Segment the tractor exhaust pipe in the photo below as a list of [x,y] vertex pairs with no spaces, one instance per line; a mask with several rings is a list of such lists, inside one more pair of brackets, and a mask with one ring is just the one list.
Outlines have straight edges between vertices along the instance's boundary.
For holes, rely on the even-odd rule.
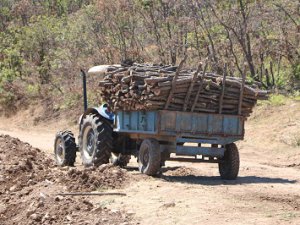
[[81,73],[83,85],[83,93],[84,107],[84,111],[88,110],[87,109],[88,104],[87,97],[86,81],[86,74],[84,70],[82,69],[81,68]]

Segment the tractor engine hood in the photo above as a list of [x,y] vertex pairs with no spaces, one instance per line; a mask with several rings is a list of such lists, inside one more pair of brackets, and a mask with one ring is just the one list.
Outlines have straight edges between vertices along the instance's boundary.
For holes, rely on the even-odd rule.
[[102,77],[100,78],[104,78],[104,77],[108,71],[108,68],[112,66],[117,67],[121,67],[121,65],[117,64],[113,64],[115,65],[100,65],[92,67],[88,70],[88,74],[91,75],[96,75]]

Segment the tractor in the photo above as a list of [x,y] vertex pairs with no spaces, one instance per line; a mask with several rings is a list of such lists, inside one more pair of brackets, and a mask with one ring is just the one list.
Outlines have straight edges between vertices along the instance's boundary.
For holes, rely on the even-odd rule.
[[[112,112],[108,104],[104,104],[99,107],[87,108],[86,74],[82,69],[81,73],[83,79],[84,113],[80,116],[78,124],[79,128],[78,144],[76,144],[74,134],[70,131],[61,131],[56,134],[54,149],[56,163],[60,166],[74,166],[76,156],[76,152],[80,152],[82,162],[84,166],[97,166],[111,162],[115,165],[125,167],[129,162],[131,156],[137,157],[140,172],[152,176],[158,174],[161,168],[167,160],[175,161],[219,163],[219,172],[222,179],[235,179],[239,171],[239,153],[235,141],[243,139],[244,135],[244,117],[239,115],[230,115],[207,113],[198,113],[166,110],[146,111],[122,111]],[[95,75],[102,79],[108,66],[105,65],[93,67],[88,71],[88,75]]]

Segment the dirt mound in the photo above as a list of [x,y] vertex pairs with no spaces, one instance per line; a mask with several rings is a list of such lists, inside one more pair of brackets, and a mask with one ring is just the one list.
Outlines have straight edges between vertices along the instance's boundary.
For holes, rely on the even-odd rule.
[[17,196],[11,197],[10,199],[6,198],[1,202],[0,223],[4,225],[9,224],[123,224],[130,224],[131,216],[122,211],[115,210],[115,212],[104,207],[99,206],[92,203],[86,198],[82,197],[70,198],[71,197],[51,196],[42,192],[38,193],[34,191],[28,195],[23,197]]
[[125,171],[121,169],[110,164],[106,164],[96,168],[87,168],[83,170],[70,169],[64,177],[64,181],[68,184],[68,191],[93,191],[98,189],[117,188],[122,187],[127,177]]
[[167,170],[165,174],[164,172],[164,175],[173,176],[187,176],[194,175],[198,172],[195,169],[186,167],[185,166],[181,166],[183,167],[180,167],[172,169]]
[[24,143],[17,139],[7,136],[0,136],[0,156],[2,173],[0,177],[0,194],[7,190],[18,191],[29,185],[34,185],[39,182],[46,180],[51,182],[55,182],[67,185],[67,191],[95,191],[96,189],[119,188],[123,185],[127,177],[125,171],[118,167],[115,167],[111,165],[103,165],[98,168],[83,168],[85,169],[70,168],[66,171],[56,167],[52,159],[50,159],[42,152],[38,149],[34,148],[28,144]]
[[260,196],[260,199],[263,201],[268,201],[281,204],[294,210],[300,210],[300,196],[298,195],[286,195],[282,196]]
[[54,167],[53,161],[50,159],[42,152],[38,149],[34,148],[27,143],[23,143],[18,139],[12,138],[8,136],[4,136],[0,135],[0,160],[1,164],[0,187],[0,193],[3,193],[8,190],[13,191],[18,191],[22,189],[27,186],[36,184],[36,183],[46,179],[51,180],[53,179],[53,174],[49,173],[49,170]]
[[123,169],[109,165],[104,165],[98,168],[79,169],[73,168],[65,168],[63,171],[55,166],[53,160],[48,158],[44,153],[28,144],[9,136],[0,135],[0,194],[1,198],[0,205],[0,224],[65,224],[113,224],[128,223],[131,219],[125,212],[117,211],[112,211],[93,204],[86,197],[64,197],[58,196],[59,193],[77,191],[75,192],[92,191],[99,189],[118,188],[123,186],[128,177]]

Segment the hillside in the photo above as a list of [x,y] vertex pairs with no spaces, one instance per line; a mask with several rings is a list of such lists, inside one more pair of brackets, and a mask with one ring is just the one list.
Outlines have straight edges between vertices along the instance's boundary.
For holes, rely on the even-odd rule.
[[[293,92],[299,89],[300,70],[299,63],[299,36],[300,20],[299,2],[288,0],[264,1],[212,1],[132,0],[128,1],[120,0],[112,2],[108,0],[48,0],[44,1],[22,0],[1,0],[0,6],[0,113],[9,115],[30,105],[48,104],[48,109],[44,113],[51,111],[58,112],[78,108],[81,97],[81,82],[79,74],[80,69],[86,70],[94,65],[119,63],[123,61],[147,62],[177,65],[184,56],[188,54],[187,67],[197,67],[200,61],[208,60],[208,70],[222,74],[226,62],[231,75],[240,77],[245,73],[249,81],[258,81],[262,83],[262,88],[276,91]],[[90,91],[88,98],[92,104],[98,103],[102,100],[98,92],[97,78],[89,77]]]

